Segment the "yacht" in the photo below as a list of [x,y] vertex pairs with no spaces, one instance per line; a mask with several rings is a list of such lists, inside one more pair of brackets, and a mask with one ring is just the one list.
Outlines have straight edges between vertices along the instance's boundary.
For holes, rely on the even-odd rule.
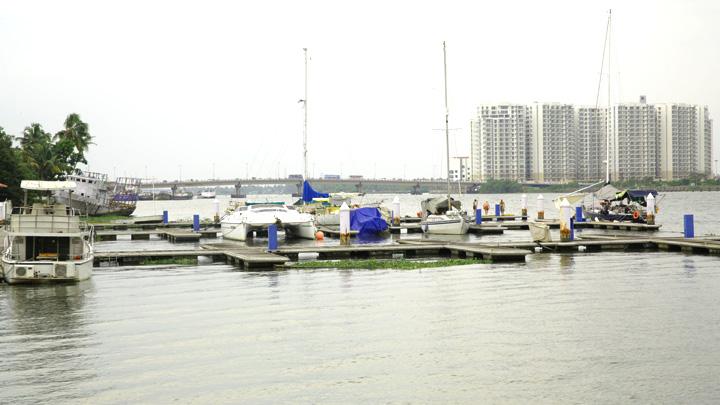
[[199,194],[199,198],[204,199],[212,199],[216,198],[216,191],[212,190],[204,190]]
[[446,168],[448,168],[447,179],[447,195],[443,198],[433,198],[426,200],[421,203],[422,213],[424,219],[421,223],[422,228],[426,233],[435,234],[448,234],[459,235],[468,233],[469,226],[466,221],[464,213],[460,211],[460,201],[453,200],[450,194],[450,183],[449,166],[450,162],[449,143],[449,112],[447,98],[447,70],[445,42],[443,42],[444,83],[445,105],[445,125],[446,147]]
[[312,215],[298,212],[294,207],[277,204],[264,204],[250,204],[238,207],[234,212],[222,218],[221,223],[221,231],[224,238],[245,241],[255,231],[266,231],[271,224],[275,224],[286,231],[286,236],[305,239],[314,239],[317,229]]
[[[41,202],[13,208],[9,223],[6,227],[4,239],[0,245],[5,246],[0,261],[4,279],[8,284],[50,282],[74,282],[89,279],[92,274],[94,256],[93,251],[93,229],[80,220],[80,214],[78,210],[64,204],[52,204]],[[75,182],[67,181],[56,182],[23,180],[20,186],[26,190],[45,191],[73,190],[76,186]]]

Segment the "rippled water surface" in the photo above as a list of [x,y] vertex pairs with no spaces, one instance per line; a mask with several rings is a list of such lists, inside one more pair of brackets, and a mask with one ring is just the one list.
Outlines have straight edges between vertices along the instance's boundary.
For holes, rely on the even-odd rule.
[[[720,257],[659,252],[530,255],[525,264],[486,264],[423,270],[302,270],[247,272],[220,263],[194,266],[99,267],[90,281],[69,285],[17,286],[0,285],[0,403],[359,403],[399,402],[472,403],[495,402],[528,403],[717,403],[720,399]],[[166,248],[167,241],[100,242],[97,249]]]

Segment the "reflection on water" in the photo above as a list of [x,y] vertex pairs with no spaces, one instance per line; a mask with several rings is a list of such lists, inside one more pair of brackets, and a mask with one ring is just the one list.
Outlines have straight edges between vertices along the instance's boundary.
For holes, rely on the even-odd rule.
[[240,271],[228,265],[98,268],[92,282],[75,285],[27,287],[0,285],[0,403],[141,403],[466,402],[597,402],[620,403],[633,399],[644,403],[665,402],[711,403],[720,401],[718,337],[720,333],[720,274],[717,257],[645,252],[641,255],[611,252],[590,254],[547,254],[530,256],[525,264],[503,263],[417,270],[290,270],[271,272]]
[[95,375],[95,371],[87,366],[87,355],[92,335],[85,312],[86,297],[92,294],[93,284],[89,281],[75,284],[24,286],[0,286],[0,300],[2,304],[2,316],[0,322],[0,382],[3,397],[10,403],[25,397],[30,393],[47,401],[66,400],[74,397],[74,381],[92,379]]

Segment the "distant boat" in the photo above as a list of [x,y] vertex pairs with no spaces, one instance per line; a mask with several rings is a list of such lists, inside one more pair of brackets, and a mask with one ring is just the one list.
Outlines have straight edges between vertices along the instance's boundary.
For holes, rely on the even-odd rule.
[[222,218],[221,223],[221,231],[224,238],[235,240],[244,241],[256,231],[266,232],[270,225],[275,224],[286,231],[286,237],[308,239],[315,239],[316,227],[312,215],[298,212],[295,208],[284,205],[272,204],[252,204],[238,207],[234,212]]
[[[80,220],[80,213],[75,209],[64,204],[53,204],[40,202],[29,206],[17,207],[13,209],[3,245],[5,249],[0,260],[3,277],[8,284],[82,281],[90,278],[92,274],[94,254],[93,249],[93,229]],[[31,181],[23,180],[20,185],[24,190],[45,191],[71,190],[76,188],[76,183],[71,181],[54,182],[46,181]]]
[[52,193],[57,202],[67,205],[86,215],[113,215],[130,216],[136,207],[141,179],[129,178],[118,178],[112,190],[108,189],[107,174],[86,171],[75,174],[67,175],[66,180],[77,184],[74,190],[57,190]]
[[204,199],[212,199],[216,198],[216,191],[212,190],[204,190],[206,191],[201,191],[199,198]]

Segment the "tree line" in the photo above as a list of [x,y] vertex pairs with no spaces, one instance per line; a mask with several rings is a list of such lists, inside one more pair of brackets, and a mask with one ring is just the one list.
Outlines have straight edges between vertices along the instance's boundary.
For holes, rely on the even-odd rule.
[[87,122],[83,122],[78,114],[73,113],[68,115],[61,130],[54,134],[44,130],[41,124],[33,123],[26,127],[20,136],[14,136],[8,133],[0,125],[0,183],[6,184],[7,188],[0,188],[0,200],[7,199],[12,200],[14,204],[18,204],[22,201],[23,193],[20,188],[20,181],[25,180],[63,180],[66,175],[76,172],[78,164],[88,164],[85,155],[92,141]]

